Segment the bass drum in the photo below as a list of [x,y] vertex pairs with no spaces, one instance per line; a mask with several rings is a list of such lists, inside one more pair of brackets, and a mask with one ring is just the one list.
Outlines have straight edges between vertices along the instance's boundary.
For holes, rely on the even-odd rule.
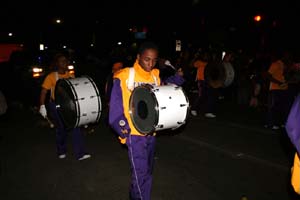
[[223,87],[227,87],[231,85],[233,81],[235,76],[235,72],[233,66],[229,63],[224,63],[223,65],[224,67],[225,77],[223,85]]
[[213,62],[208,64],[205,69],[205,79],[209,86],[209,87],[214,88],[219,88],[223,87],[224,79],[225,75],[225,71],[223,65],[220,63],[215,63]]
[[90,77],[86,76],[82,76],[82,77],[66,79],[59,79],[56,84],[55,91],[55,102],[57,106],[58,113],[59,113],[63,121],[66,128],[73,128],[78,127],[92,123],[95,123],[99,121],[101,115],[102,107],[100,95],[96,85]]
[[154,130],[155,131],[166,129],[176,129],[185,124],[188,113],[189,107],[189,103],[188,99],[183,91],[181,87],[172,84],[168,85],[158,86],[154,86],[146,84],[141,86],[136,87],[133,91],[130,98],[129,110],[132,122],[135,128],[141,133],[145,135],[153,134]]

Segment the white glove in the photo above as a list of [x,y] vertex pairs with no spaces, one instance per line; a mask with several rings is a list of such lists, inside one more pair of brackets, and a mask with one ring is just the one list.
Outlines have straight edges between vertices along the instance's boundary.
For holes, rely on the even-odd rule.
[[41,105],[39,111],[39,112],[45,119],[47,116],[47,111],[45,105]]

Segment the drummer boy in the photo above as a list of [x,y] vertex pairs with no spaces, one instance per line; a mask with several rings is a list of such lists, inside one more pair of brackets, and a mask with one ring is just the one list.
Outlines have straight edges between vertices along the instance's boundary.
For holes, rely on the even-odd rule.
[[[72,132],[73,148],[75,156],[77,160],[82,160],[87,159],[92,156],[86,152],[84,144],[84,139],[80,127],[72,128],[71,130],[67,130],[60,116],[57,111],[55,101],[54,91],[56,84],[56,82],[60,79],[74,78],[74,74],[70,73],[68,69],[69,61],[67,55],[60,53],[55,55],[53,61],[52,66],[55,71],[49,73],[44,80],[42,84],[42,89],[40,95],[40,107],[39,112],[44,118],[48,120],[48,113],[51,117],[55,125],[56,129],[56,146],[57,154],[58,158],[63,159],[67,156],[66,142],[67,136],[67,132]],[[50,91],[50,99],[46,110],[47,94]]]

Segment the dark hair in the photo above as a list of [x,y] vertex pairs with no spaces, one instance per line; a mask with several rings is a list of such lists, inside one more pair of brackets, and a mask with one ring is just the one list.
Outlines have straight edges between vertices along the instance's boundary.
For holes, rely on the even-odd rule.
[[138,50],[138,54],[143,54],[145,50],[149,49],[153,49],[157,51],[158,53],[159,49],[158,51],[158,47],[155,43],[148,41],[143,43],[140,45],[140,46]]

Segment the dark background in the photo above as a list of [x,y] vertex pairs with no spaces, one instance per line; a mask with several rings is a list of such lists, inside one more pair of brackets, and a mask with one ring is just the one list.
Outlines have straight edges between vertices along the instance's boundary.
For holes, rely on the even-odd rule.
[[[266,47],[280,45],[292,48],[298,48],[299,38],[298,24],[300,3],[296,1],[260,1],[256,0],[250,1],[243,1],[189,0],[176,2],[172,1],[141,1],[133,0],[89,1],[17,1],[1,2],[1,8],[0,21],[1,25],[0,32],[0,42],[14,42],[27,43],[34,46],[41,42],[52,44],[64,43],[82,48],[92,42],[104,49],[121,40],[130,43],[134,38],[129,29],[135,27],[137,31],[147,31],[147,38],[168,44],[173,44],[173,40],[180,39],[189,43],[204,45],[213,43],[220,44],[233,48],[259,48],[263,36]],[[252,18],[259,13],[262,17],[262,21],[256,23]],[[14,32],[15,36],[10,38],[6,38],[8,30]],[[57,18],[62,20],[62,24],[54,24]]]

